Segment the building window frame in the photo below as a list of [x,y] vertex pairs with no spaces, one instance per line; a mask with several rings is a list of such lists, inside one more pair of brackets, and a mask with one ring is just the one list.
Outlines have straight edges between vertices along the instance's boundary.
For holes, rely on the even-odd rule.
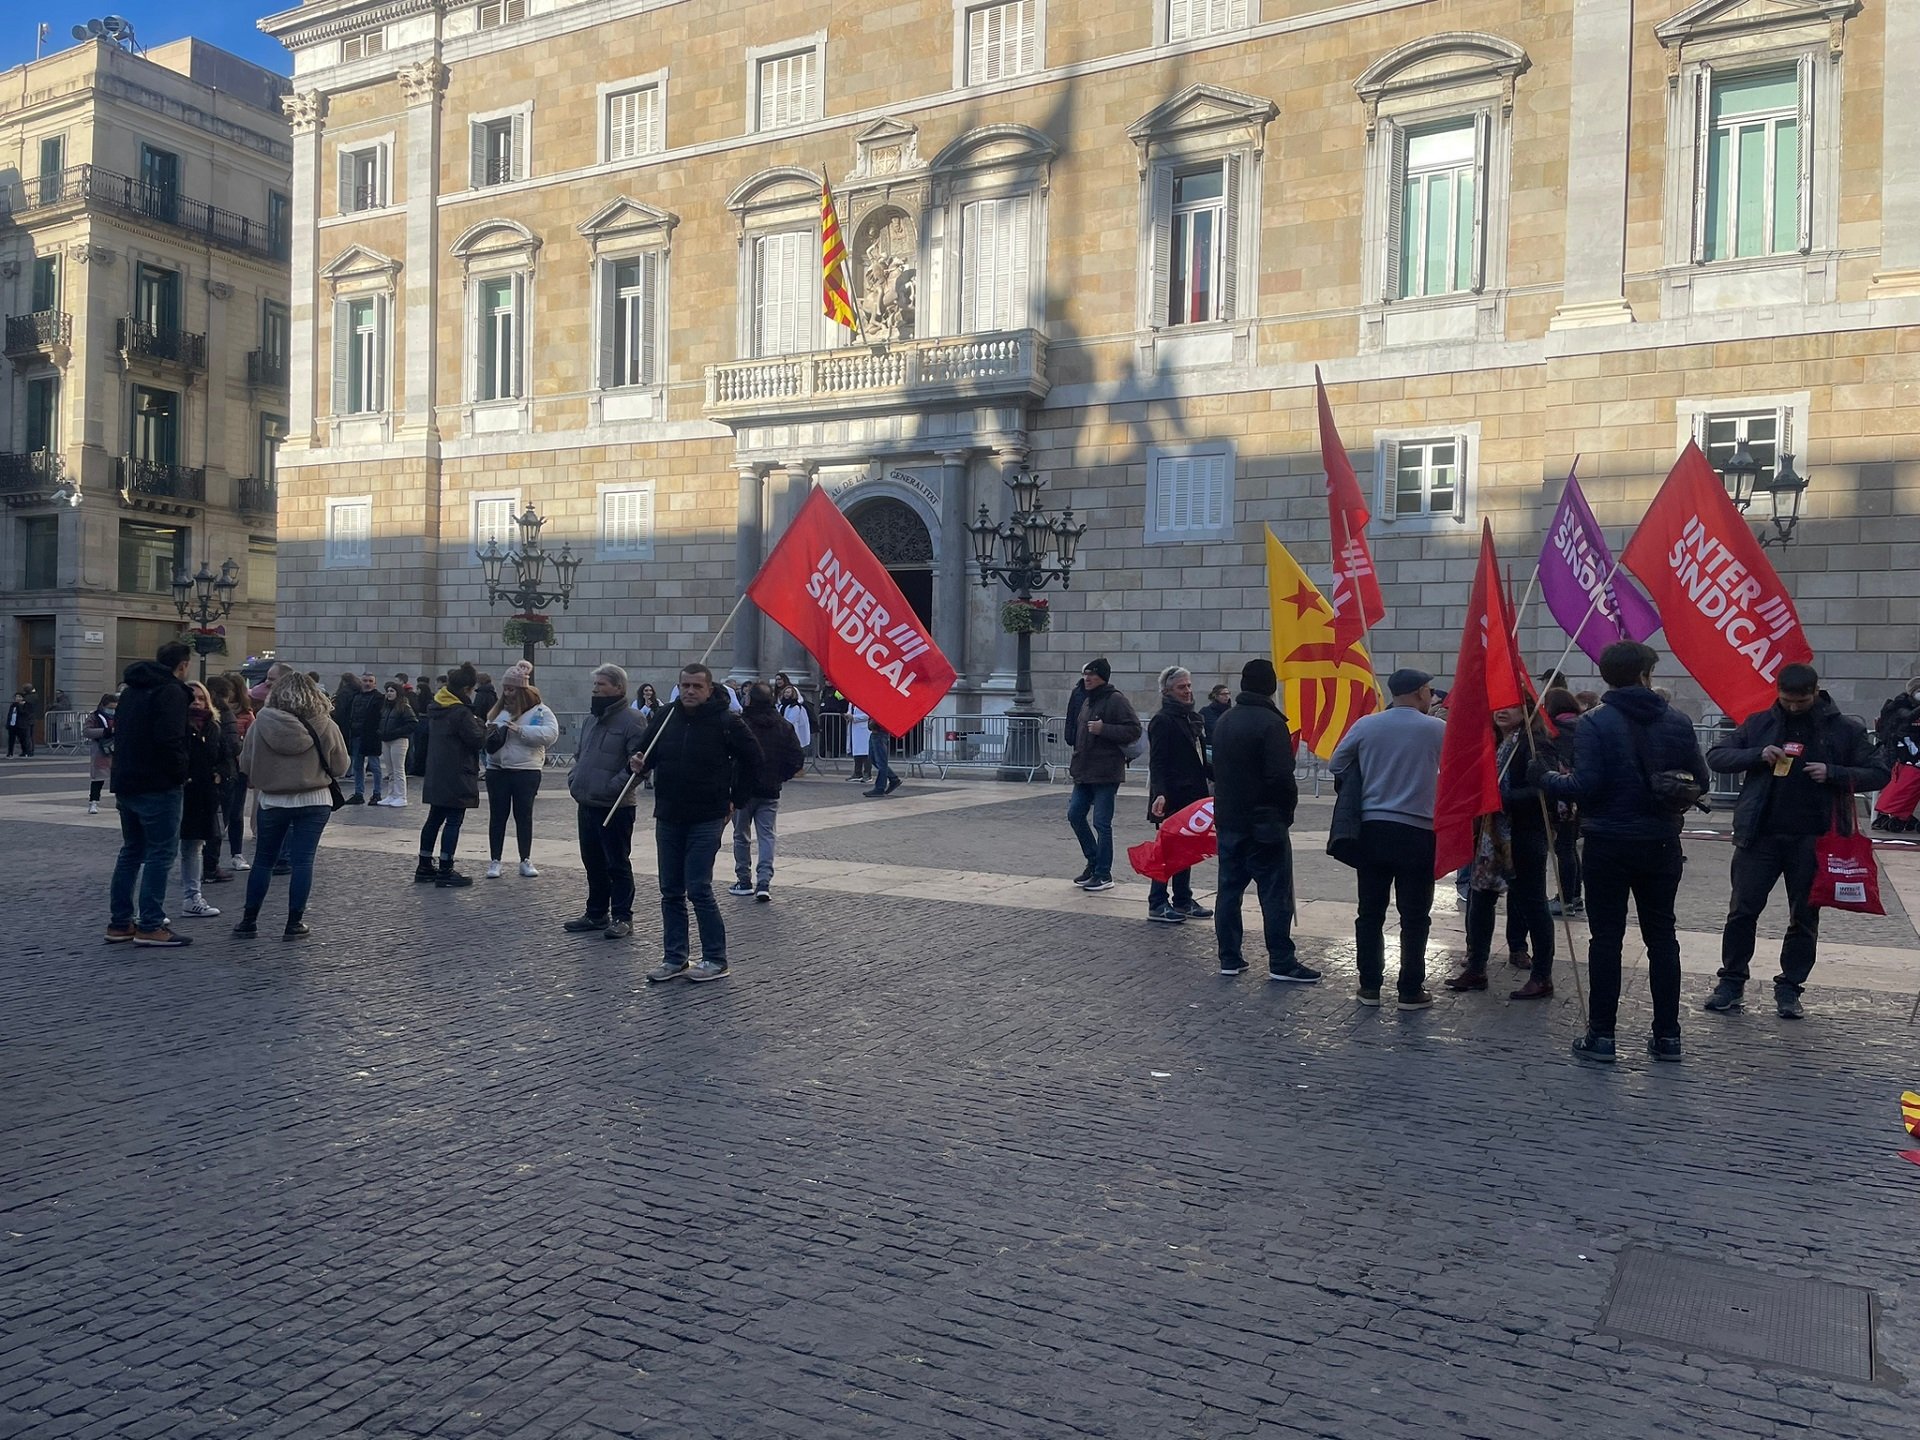
[[336,213],[343,216],[383,210],[392,205],[392,153],[395,137],[391,133],[340,144],[336,151]]
[[339,63],[344,64],[373,57],[384,53],[386,35],[383,27],[376,27],[342,37],[339,43]]
[[530,100],[519,105],[468,115],[469,159],[469,190],[480,190],[521,183],[531,178],[532,129],[534,106]]
[[287,436],[288,420],[286,416],[264,411],[258,419],[256,460],[259,480],[271,485],[277,483],[278,453]]
[[63,131],[39,136],[36,147],[39,167],[36,182],[41,205],[50,205],[58,200],[63,185],[66,167],[67,137]]
[[[827,74],[828,40],[825,30],[809,35],[748,49],[746,58],[748,97],[746,134],[758,134],[794,130],[821,121],[825,115],[824,92]],[[768,93],[768,67],[777,65],[806,56],[812,72],[799,82],[799,101],[775,101]],[[784,82],[785,77],[777,75],[770,78]]]
[[1011,330],[1038,329],[1043,323],[1046,289],[1047,219],[1051,164],[1058,152],[1050,138],[1023,125],[997,124],[965,133],[942,150],[931,163],[934,203],[924,241],[929,279],[922,289],[917,331],[930,336],[992,333],[995,328],[981,324],[980,303],[982,271],[976,231],[975,206],[992,206],[1016,228],[1003,233],[1012,238],[1001,259],[1010,269],[1005,281],[1020,291],[1003,290],[997,264],[988,272],[995,300],[1010,307],[1002,318],[1013,321]]
[[[989,86],[1030,76],[1044,69],[1047,0],[953,0],[954,22],[954,88]],[[1010,21],[1015,27],[1010,38],[1005,30]]]
[[1258,0],[1154,0],[1154,33],[1157,42],[1174,45],[1206,40],[1246,30],[1255,22]]
[[480,555],[490,538],[496,539],[502,554],[518,543],[518,531],[513,522],[521,509],[521,492],[517,490],[472,492],[468,498],[469,540],[469,564],[476,567],[481,564]]
[[[342,443],[342,424],[351,427],[347,433],[352,443],[388,439],[394,407],[393,357],[396,351],[397,312],[395,302],[400,263],[367,247],[355,243],[319,271],[332,290],[329,345],[332,364],[329,389],[333,444]],[[347,410],[350,377],[346,308],[351,302],[372,301],[374,318],[372,410]],[[362,376],[367,357],[362,353]]]
[[[1229,439],[1180,446],[1152,447],[1147,450],[1144,543],[1149,545],[1214,543],[1231,539],[1235,529],[1236,447]],[[1196,485],[1204,487],[1198,495],[1193,492]]]
[[[594,360],[589,401],[592,422],[665,418],[664,397],[670,338],[671,237],[679,216],[623,196],[609,203],[577,228],[589,245],[591,315],[590,338]],[[652,360],[645,380],[630,384],[617,383],[624,373],[619,360],[622,341],[630,334],[617,322],[619,267],[636,261],[652,267],[651,309],[643,301],[647,328],[638,334],[641,361]]]
[[34,256],[30,294],[31,307],[34,312],[57,311],[62,308],[63,290],[63,276],[60,256],[56,254]]
[[378,290],[337,296],[333,309],[333,417],[362,419],[386,414],[391,408],[389,388],[392,341],[392,307],[390,295]]
[[[654,551],[654,485],[650,482],[623,482],[596,486],[596,558],[601,561],[641,561],[653,559]],[[638,533],[623,539],[616,533],[626,522],[631,522]]]
[[57,514],[15,517],[17,584],[22,591],[52,590],[59,586],[60,519]]
[[[185,449],[185,404],[182,392],[162,386],[136,384],[129,387],[129,421],[127,454],[135,459],[158,465],[181,466]],[[161,407],[152,403],[162,399],[169,403]]]
[[526,18],[527,9],[526,0],[481,0],[473,9],[475,31],[486,31],[521,22]]
[[[1717,472],[1732,451],[1734,442],[1745,437],[1762,466],[1761,477],[1770,481],[1781,455],[1790,454],[1803,463],[1811,418],[1811,392],[1798,392],[1676,400],[1676,445],[1683,446],[1689,440],[1697,443]],[[1761,421],[1773,434],[1763,435]]]
[[57,455],[61,448],[61,375],[57,370],[44,374],[29,375],[24,378],[22,411],[24,435],[23,450],[29,454],[44,452]]
[[[600,85],[597,90],[596,113],[598,117],[598,162],[602,164],[621,164],[646,160],[665,152],[669,71],[663,68],[650,73]],[[649,94],[652,113],[646,124],[648,135],[641,148],[625,150],[616,141],[619,134],[615,110],[621,100]]]
[[[145,521],[122,519],[116,531],[116,591],[122,594],[170,596],[173,577],[188,570],[192,528],[188,524],[158,525]],[[154,562],[161,559],[165,545],[164,574]]]
[[369,568],[373,562],[372,526],[373,504],[371,495],[329,496],[325,500],[322,568],[330,570]]
[[[1383,532],[1404,535],[1456,535],[1478,522],[1480,421],[1378,430],[1374,435],[1372,513]],[[1433,463],[1441,446],[1451,447],[1452,488],[1451,505],[1437,512],[1431,508]],[[1421,509],[1401,509],[1400,471],[1419,452],[1427,452],[1428,464],[1413,467],[1420,480]]]
[[518,221],[496,218],[474,224],[455,241],[451,253],[463,266],[466,374],[463,391],[468,431],[527,430],[531,417],[531,370],[535,341],[537,258],[543,242]]

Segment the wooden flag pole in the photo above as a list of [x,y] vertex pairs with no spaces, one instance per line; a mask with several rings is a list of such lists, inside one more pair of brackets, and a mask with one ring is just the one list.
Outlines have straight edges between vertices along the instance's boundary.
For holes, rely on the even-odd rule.
[[[1568,962],[1583,1023],[1588,1019],[1587,1005],[1580,979],[1574,936],[1567,907],[1564,884],[1555,847],[1556,835],[1544,787],[1536,787],[1536,795],[1540,805],[1547,842],[1546,864],[1550,869],[1553,877],[1555,894],[1561,905],[1561,917],[1566,936]],[[1523,715],[1523,723],[1526,730],[1529,750],[1536,761],[1539,756],[1533,715]]]

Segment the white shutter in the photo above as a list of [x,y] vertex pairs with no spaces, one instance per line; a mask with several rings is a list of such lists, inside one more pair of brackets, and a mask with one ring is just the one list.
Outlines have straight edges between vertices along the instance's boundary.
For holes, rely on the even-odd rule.
[[1202,494],[1196,497],[1195,512],[1195,528],[1217,531],[1224,528],[1226,523],[1225,504],[1227,486],[1226,469],[1228,458],[1224,453],[1202,457],[1200,464],[1203,480]]
[[337,173],[337,210],[342,215],[354,212],[353,157],[351,152],[343,149],[336,151]]
[[1218,319],[1231,320],[1237,316],[1242,221],[1241,206],[1243,156],[1235,154],[1223,158],[1223,208],[1220,239],[1221,255]]
[[1492,134],[1492,117],[1489,111],[1479,111],[1474,114],[1474,156],[1473,169],[1475,190],[1472,226],[1472,250],[1469,289],[1475,293],[1483,293],[1487,282],[1488,225]]
[[1691,259],[1692,264],[1705,264],[1710,237],[1708,233],[1708,208],[1713,127],[1711,110],[1712,90],[1712,66],[1703,62],[1694,74],[1694,142]]
[[659,384],[657,348],[658,325],[659,263],[661,258],[659,252],[649,252],[640,257],[641,297],[636,321],[639,331],[640,372],[636,379],[639,384],[652,385]]
[[477,122],[469,122],[470,142],[470,188],[477,189],[487,185],[487,147],[485,126]]
[[1029,196],[1022,195],[1000,202],[1003,208],[1002,228],[1006,232],[1002,250],[1006,257],[1002,292],[1005,296],[996,328],[1011,330],[1028,328],[1032,319],[1031,308],[1030,249],[1032,201]]
[[1814,101],[1815,69],[1813,56],[1811,52],[1800,55],[1797,62],[1798,102],[1797,127],[1798,157],[1798,191],[1797,246],[1800,253],[1808,253],[1813,245],[1814,139]]
[[390,175],[390,147],[383,144],[375,150],[375,191],[374,202],[376,206],[385,206],[392,202]]
[[1467,462],[1468,456],[1467,452],[1468,436],[1461,434],[1454,437],[1455,461],[1455,471],[1452,508],[1449,513],[1455,520],[1464,520],[1466,514]]
[[817,100],[818,77],[816,71],[816,52],[809,50],[799,57],[803,81],[799,93],[799,113],[794,117],[797,122],[814,118],[819,112]]
[[1161,535],[1175,534],[1180,507],[1178,492],[1182,484],[1185,461],[1176,457],[1166,457],[1159,460],[1155,499],[1155,531]]
[[352,336],[351,332],[350,301],[336,300],[333,306],[332,343],[333,359],[332,382],[332,413],[336,416],[348,413]]
[[1406,181],[1406,154],[1400,127],[1391,120],[1381,119],[1376,122],[1376,144],[1385,148],[1385,181],[1382,273],[1379,298],[1385,303],[1398,299],[1404,239],[1404,196]]
[[1161,165],[1150,171],[1149,292],[1146,323],[1150,329],[1164,328],[1169,321],[1170,258],[1174,177],[1171,165]]
[[527,356],[527,276],[525,272],[516,272],[511,276],[510,297],[511,307],[509,345],[510,385],[507,393],[514,398],[524,398],[526,391],[525,381]]
[[517,114],[510,118],[510,179],[517,182],[528,178],[529,172],[527,141],[527,117],[523,114]]
[[374,329],[371,348],[370,409],[375,412],[384,412],[391,408],[387,392],[387,358],[390,353],[392,342],[391,300],[389,296],[383,294],[374,296],[372,312]]
[[1170,0],[1168,15],[1168,43],[1176,43],[1191,38],[1193,34],[1193,9],[1196,4],[1204,4],[1206,0]]
[[1398,441],[1388,440],[1381,446],[1379,463],[1384,483],[1378,486],[1379,500],[1376,510],[1377,517],[1390,521],[1397,516],[1398,473],[1400,445]]
[[1029,74],[1037,68],[1037,33],[1033,0],[1018,0],[1015,10],[1017,21],[1016,41],[1012,58],[1016,74]]
[[969,83],[978,83],[990,78],[990,47],[988,38],[992,19],[998,7],[980,7],[967,13],[968,37],[968,59],[965,79]]
[[617,358],[618,316],[622,302],[618,293],[616,262],[602,259],[593,264],[593,277],[595,299],[594,322],[597,329],[595,350],[596,354],[595,387],[601,389],[615,388],[619,378]]

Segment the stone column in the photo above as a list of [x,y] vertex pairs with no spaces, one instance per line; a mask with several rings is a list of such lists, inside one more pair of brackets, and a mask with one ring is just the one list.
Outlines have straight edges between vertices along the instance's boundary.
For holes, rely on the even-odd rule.
[[1633,322],[1633,314],[1624,296],[1625,234],[1628,185],[1629,129],[1634,0],[1577,0],[1573,19],[1565,255],[1562,302],[1550,324],[1554,330]]
[[406,244],[401,296],[396,307],[404,321],[405,349],[401,367],[404,378],[404,401],[399,420],[399,434],[411,437],[437,438],[435,418],[437,287],[437,193],[441,119],[439,100],[447,72],[439,60],[431,59],[403,67],[397,75],[407,107],[404,164],[406,183]]
[[[767,551],[785,534],[796,518],[811,489],[813,461],[792,458],[772,475],[774,518],[773,532],[768,538]],[[813,682],[813,662],[806,650],[783,629],[767,620],[765,627],[767,634],[766,652],[776,657],[770,669],[787,672],[796,684],[804,688]]]
[[315,354],[318,348],[316,282],[316,259],[318,196],[322,181],[320,162],[320,127],[325,108],[325,96],[317,91],[301,91],[282,97],[281,107],[292,128],[292,215],[290,240],[291,286],[289,300],[288,378],[289,382],[288,450],[311,446],[315,404]]
[[971,519],[967,451],[942,451],[939,457],[943,467],[942,494],[942,542],[934,607],[935,613],[934,640],[957,672],[956,688],[966,685],[970,669],[967,638],[967,605],[973,553],[971,532],[966,528]]
[[[736,595],[742,594],[758,570],[763,557],[763,483],[758,465],[739,465],[736,542]],[[758,677],[760,671],[760,643],[761,615],[757,607],[750,600],[742,602],[733,624],[733,665],[726,678],[732,682]]]
[[1886,59],[1883,102],[1881,206],[1882,212],[1880,264],[1869,289],[1870,298],[1920,296],[1920,127],[1906,108],[1906,97],[1901,77],[1905,70],[1893,58],[1920,56],[1920,5],[1895,3],[1880,7],[1885,31],[1882,53]]

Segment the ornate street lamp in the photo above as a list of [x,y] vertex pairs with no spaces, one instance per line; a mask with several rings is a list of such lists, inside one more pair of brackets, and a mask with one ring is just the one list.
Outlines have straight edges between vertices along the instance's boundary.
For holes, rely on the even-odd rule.
[[1798,522],[1802,499],[1811,482],[1794,470],[1791,453],[1783,453],[1773,480],[1758,483],[1755,490],[1768,496],[1775,535],[1761,533],[1758,537],[1763,548],[1775,544],[1783,546],[1791,543]]
[[[1088,526],[1075,523],[1070,507],[1057,517],[1047,515],[1039,499],[1045,481],[1029,472],[1018,469],[1004,478],[1013,498],[1013,513],[1006,522],[996,524],[984,503],[979,509],[977,521],[969,526],[983,589],[997,579],[1008,587],[1017,603],[1029,605],[1035,593],[1057,579],[1064,590],[1070,587],[1070,575],[1079,542]],[[1037,766],[1039,726],[1045,715],[1035,702],[1031,672],[1031,628],[1016,630],[1017,664],[1014,703],[1008,713],[1009,731],[1002,767],[1009,772],[1031,772]]]
[[[482,566],[490,606],[505,601],[514,609],[513,619],[519,623],[523,657],[530,665],[534,661],[534,646],[552,636],[551,622],[539,611],[557,600],[565,610],[569,607],[580,559],[566,542],[557,556],[549,553],[541,546],[540,533],[547,521],[530,504],[514,521],[519,542],[502,551],[497,540],[491,538],[477,554]],[[503,583],[507,566],[513,567],[512,583]],[[551,564],[554,578],[549,585],[546,570]]]
[[1734,451],[1719,473],[1735,506],[1744,514],[1750,506],[1762,468],[1752,453],[1745,439],[1739,439]]
[[190,576],[184,569],[177,571],[171,587],[176,608],[183,622],[191,626],[193,647],[199,658],[200,680],[206,680],[207,656],[224,649],[224,625],[216,626],[216,622],[223,622],[230,613],[239,584],[239,569],[230,557],[223,564],[217,577],[204,560],[196,573]]

